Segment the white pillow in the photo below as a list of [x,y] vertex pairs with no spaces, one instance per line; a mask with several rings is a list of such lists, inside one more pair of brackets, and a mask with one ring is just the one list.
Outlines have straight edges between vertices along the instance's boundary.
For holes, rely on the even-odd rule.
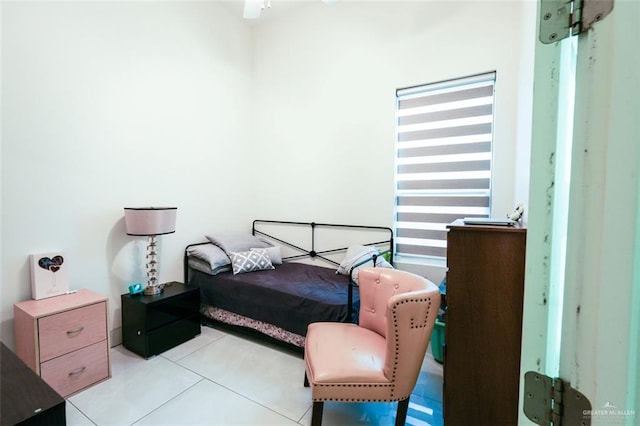
[[268,247],[263,249],[261,248],[252,248],[249,250],[267,250],[268,253],[271,260],[272,264],[276,265],[277,264],[282,264],[281,246],[273,246],[272,247]]
[[358,263],[370,258],[375,254],[379,254],[377,247],[371,246],[354,245],[349,247],[347,251],[343,260],[337,269],[337,273],[345,275],[349,275],[351,268]]
[[[354,269],[351,277],[356,284],[358,284],[359,270],[363,267],[370,267],[372,266],[393,269],[393,266],[380,255],[378,249],[372,246],[363,246],[362,245],[349,247],[344,259],[336,272],[345,275],[349,275],[351,268],[357,265]],[[376,257],[375,266],[372,259],[373,255],[379,255]],[[364,262],[360,265],[357,264]]]

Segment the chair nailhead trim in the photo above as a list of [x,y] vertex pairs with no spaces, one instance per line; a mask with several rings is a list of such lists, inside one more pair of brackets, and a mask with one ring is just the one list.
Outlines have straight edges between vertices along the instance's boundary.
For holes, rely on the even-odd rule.
[[313,386],[318,387],[388,387],[392,385],[390,384],[316,384]]
[[311,398],[315,402],[331,401],[342,402],[395,402],[406,399],[411,395],[403,397],[387,398],[376,399],[354,398],[334,398],[330,397],[324,398]]
[[391,390],[391,397],[394,398],[393,394],[395,389],[396,376],[398,365],[397,355],[400,350],[400,343],[398,340],[398,329],[399,327],[397,317],[397,306],[407,303],[424,302],[428,302],[427,311],[425,316],[423,319],[421,324],[416,325],[413,318],[411,318],[411,323],[410,328],[414,329],[417,328],[423,328],[427,326],[427,321],[431,307],[431,298],[414,298],[412,299],[405,299],[393,305],[392,309],[393,325],[394,323],[395,348],[396,354],[392,373],[391,377],[391,381],[394,385]]

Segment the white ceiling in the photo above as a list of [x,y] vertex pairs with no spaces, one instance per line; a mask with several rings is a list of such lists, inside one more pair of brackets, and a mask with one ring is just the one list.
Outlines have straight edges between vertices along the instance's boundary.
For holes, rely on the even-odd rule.
[[[271,0],[271,8],[266,8],[261,11],[259,19],[245,19],[247,24],[254,25],[260,24],[262,22],[268,21],[307,6],[313,2],[320,2],[323,0]],[[225,0],[221,2],[236,16],[243,19],[244,7],[244,0]]]

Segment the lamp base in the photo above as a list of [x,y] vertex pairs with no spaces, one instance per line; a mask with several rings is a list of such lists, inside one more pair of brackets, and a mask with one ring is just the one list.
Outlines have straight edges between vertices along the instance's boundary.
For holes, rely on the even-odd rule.
[[148,286],[144,289],[143,294],[146,295],[157,295],[162,293],[163,291],[163,287],[161,286]]

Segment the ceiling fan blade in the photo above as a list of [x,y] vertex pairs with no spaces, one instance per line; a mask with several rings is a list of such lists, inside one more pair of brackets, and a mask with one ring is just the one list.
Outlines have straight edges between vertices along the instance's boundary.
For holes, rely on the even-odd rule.
[[243,17],[246,19],[255,19],[259,18],[263,5],[263,0],[245,0]]

